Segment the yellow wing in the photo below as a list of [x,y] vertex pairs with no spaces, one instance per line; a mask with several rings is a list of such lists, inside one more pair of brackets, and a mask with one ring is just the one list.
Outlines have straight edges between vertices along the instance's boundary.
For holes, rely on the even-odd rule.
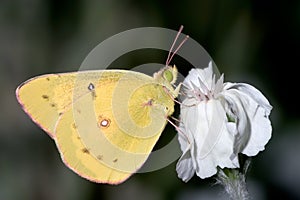
[[[53,138],[55,138],[55,126],[58,120],[59,116],[63,114],[66,110],[71,108],[72,98],[73,100],[74,81],[77,73],[67,73],[65,74],[51,74],[35,77],[23,83],[17,88],[16,93],[17,98],[19,102],[22,106],[25,112],[31,117],[33,121],[37,124],[44,130]],[[78,87],[78,91],[85,91],[79,88]],[[79,87],[81,85],[76,85]]]
[[32,118],[38,124],[55,140],[63,160],[70,168],[81,176],[96,182],[115,184],[122,182],[141,167],[149,155],[165,126],[167,116],[172,114],[174,110],[174,102],[163,86],[150,76],[135,72],[118,70],[112,71],[94,71],[41,76],[30,80],[20,86],[17,91],[17,96],[24,109]]

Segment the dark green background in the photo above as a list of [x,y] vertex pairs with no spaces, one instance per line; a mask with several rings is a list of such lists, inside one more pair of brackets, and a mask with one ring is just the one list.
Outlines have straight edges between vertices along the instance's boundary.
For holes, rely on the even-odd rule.
[[[300,1],[225,0],[149,1],[126,0],[122,1],[70,0],[66,1],[50,0],[1,0],[0,5],[0,87],[1,91],[0,138],[0,199],[30,199],[34,200],[75,199],[152,199],[221,199],[225,196],[222,188],[214,185],[214,179],[202,180],[196,176],[187,184],[178,179],[175,169],[176,162],[161,170],[145,174],[136,174],[121,186],[111,186],[91,183],[81,178],[65,167],[61,161],[53,141],[28,118],[17,103],[14,92],[20,83],[33,76],[53,72],[75,71],[89,52],[98,44],[110,36],[132,28],[154,26],[178,30],[180,25],[185,25],[184,32],[200,43],[209,53],[217,65],[221,73],[225,73],[225,81],[252,83],[264,93],[274,107],[271,116],[273,127],[273,137],[266,147],[266,150],[254,158],[250,170],[247,175],[247,181],[252,199],[300,199],[300,170],[299,100],[298,96],[299,86],[298,63],[300,38]],[[129,55],[125,58],[124,67],[144,62],[157,61],[164,62],[165,54],[144,51],[143,56]],[[173,61],[183,72],[188,71],[183,60],[177,58]],[[169,126],[163,137],[174,136],[175,132],[173,127]],[[120,65],[121,59],[115,65]]]

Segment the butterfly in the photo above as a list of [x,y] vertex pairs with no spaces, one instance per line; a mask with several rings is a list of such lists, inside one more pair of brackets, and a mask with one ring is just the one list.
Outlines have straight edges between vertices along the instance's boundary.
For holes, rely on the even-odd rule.
[[174,89],[173,85],[176,81],[178,73],[177,68],[168,65],[171,59],[170,50],[166,66],[152,76],[137,72],[126,70],[97,70],[43,75],[32,78],[21,84],[16,91],[16,96],[23,109],[37,125],[41,127],[55,142],[64,163],[77,174],[91,181],[100,183],[117,184],[125,181],[142,166],[149,156],[153,148],[167,124],[168,118],[174,111],[174,99],[178,96],[180,85]]

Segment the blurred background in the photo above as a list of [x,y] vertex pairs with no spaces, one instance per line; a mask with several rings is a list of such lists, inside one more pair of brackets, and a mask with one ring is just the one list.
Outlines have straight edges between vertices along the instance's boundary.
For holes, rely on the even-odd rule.
[[[0,0],[0,89],[1,93],[0,104],[1,108],[0,121],[0,200],[29,199],[33,200],[100,199],[114,200],[119,199],[149,199],[154,200],[173,199],[177,200],[190,199],[227,199],[226,195],[220,186],[216,186],[214,178],[202,180],[196,177],[184,184],[177,176],[175,169],[176,162],[163,169],[154,172],[134,175],[126,182],[118,186],[95,184],[81,178],[63,165],[54,142],[25,115],[15,97],[15,89],[22,82],[34,76],[46,73],[76,71],[85,57],[94,47],[107,38],[122,31],[134,28],[154,26],[178,30],[180,25],[184,25],[183,33],[188,34],[205,48],[214,60],[221,73],[225,73],[225,80],[233,82],[246,82],[252,84],[264,93],[274,107],[271,116],[273,127],[273,135],[265,150],[253,159],[246,179],[252,199],[300,199],[300,121],[299,116],[300,110],[298,94],[298,64],[300,40],[300,1],[293,0],[287,1],[232,0],[164,1],[154,0],[150,1],[132,0],[117,1],[75,0],[60,1],[56,0]],[[116,67],[126,68],[140,63],[157,61],[164,62],[167,53],[147,52],[142,56],[130,56],[115,63]],[[173,127],[168,126],[162,137],[172,137],[176,134]],[[183,73],[187,72],[184,62],[177,57],[174,61]]]

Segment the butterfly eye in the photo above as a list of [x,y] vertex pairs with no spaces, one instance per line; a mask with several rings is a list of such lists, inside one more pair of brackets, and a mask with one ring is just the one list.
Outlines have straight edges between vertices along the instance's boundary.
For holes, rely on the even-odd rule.
[[164,71],[163,75],[164,79],[171,83],[173,80],[173,73],[169,70],[165,70],[167,71]]

